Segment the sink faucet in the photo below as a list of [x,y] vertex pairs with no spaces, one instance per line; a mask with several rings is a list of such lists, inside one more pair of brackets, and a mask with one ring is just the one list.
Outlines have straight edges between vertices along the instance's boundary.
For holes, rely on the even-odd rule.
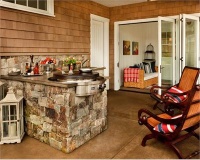
[[87,59],[83,61],[81,61],[81,69],[85,63],[90,61],[91,60]]

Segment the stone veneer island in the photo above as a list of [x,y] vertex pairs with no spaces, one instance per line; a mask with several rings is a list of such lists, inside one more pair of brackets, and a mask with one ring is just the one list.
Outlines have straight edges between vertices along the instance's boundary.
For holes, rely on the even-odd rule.
[[25,130],[27,134],[31,137],[38,139],[38,140],[66,153],[69,153],[100,133],[107,129],[107,91],[98,92],[92,95],[82,96],[76,96],[76,83],[66,84],[48,81],[46,76],[29,77],[15,76],[1,76],[0,80],[6,83],[8,87],[13,87],[16,94],[24,96],[25,124]]

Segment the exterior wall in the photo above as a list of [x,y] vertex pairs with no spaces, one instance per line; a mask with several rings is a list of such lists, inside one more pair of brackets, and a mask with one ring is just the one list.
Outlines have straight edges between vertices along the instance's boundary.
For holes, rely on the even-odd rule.
[[160,16],[169,16],[183,14],[200,13],[200,4],[199,0],[181,0],[183,1],[175,0],[162,0],[164,1],[156,2],[158,1],[152,2],[147,2],[129,5],[127,5],[116,7],[110,8],[110,57],[109,55],[110,61],[110,88],[114,88],[114,22],[121,21],[130,20],[141,19],[150,18],[154,18]]
[[1,7],[0,14],[0,19],[1,23],[0,28],[0,41],[1,43],[0,52],[2,56],[19,55],[28,55],[32,54],[34,55],[38,55],[73,54],[90,54],[90,13],[94,14],[108,18],[109,18],[109,8],[87,0],[83,1],[78,1],[64,0],[66,1],[59,0],[55,0],[55,17],[44,16],[42,15],[5,8]]

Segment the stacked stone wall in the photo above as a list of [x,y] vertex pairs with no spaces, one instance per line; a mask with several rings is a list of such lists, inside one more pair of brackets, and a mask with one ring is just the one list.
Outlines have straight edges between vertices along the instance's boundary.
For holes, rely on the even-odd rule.
[[5,81],[8,87],[13,87],[16,94],[24,96],[25,126],[25,130],[28,135],[57,149],[67,153],[71,152],[92,138],[104,131],[107,127],[107,92],[106,90],[100,93],[94,95],[82,97],[77,97],[75,93],[75,87],[71,88],[63,88],[38,84],[24,82],[12,81]]

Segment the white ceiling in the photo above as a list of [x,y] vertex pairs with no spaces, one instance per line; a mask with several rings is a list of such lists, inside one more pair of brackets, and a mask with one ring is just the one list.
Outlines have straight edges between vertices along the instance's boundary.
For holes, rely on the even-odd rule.
[[149,1],[147,0],[90,0],[95,2],[101,4],[108,7],[113,7],[118,6],[131,4],[135,3],[139,3]]

